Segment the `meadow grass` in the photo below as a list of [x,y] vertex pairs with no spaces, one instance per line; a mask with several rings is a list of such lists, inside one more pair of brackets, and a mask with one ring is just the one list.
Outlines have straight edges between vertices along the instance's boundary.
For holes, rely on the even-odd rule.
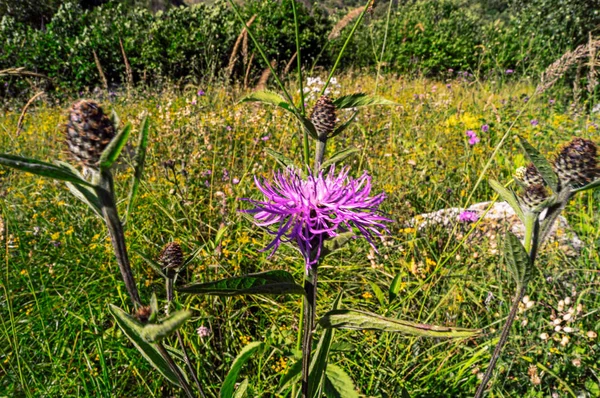
[[[329,154],[349,146],[360,150],[346,162],[355,174],[367,170],[373,178],[374,192],[386,191],[383,209],[394,221],[377,254],[362,240],[325,260],[321,267],[317,315],[326,312],[341,291],[344,305],[392,317],[439,325],[485,329],[482,337],[466,340],[421,339],[373,332],[337,331],[330,360],[347,371],[364,397],[395,397],[405,388],[414,397],[472,397],[510,306],[513,290],[501,257],[486,240],[474,242],[459,239],[471,226],[463,226],[452,232],[437,228],[416,231],[408,221],[418,214],[448,207],[462,207],[495,198],[485,179],[492,177],[504,183],[526,162],[513,137],[519,133],[543,153],[554,153],[558,145],[576,136],[597,140],[595,115],[572,114],[559,98],[533,96],[536,87],[528,82],[480,82],[459,77],[441,81],[383,75],[377,93],[398,103],[397,107],[374,107],[361,110],[356,122],[328,147]],[[4,224],[0,308],[0,396],[30,397],[47,396],[169,396],[177,393],[142,357],[119,330],[107,310],[110,303],[126,308],[128,299],[114,260],[108,235],[100,220],[71,197],[63,184],[1,168],[0,191]],[[270,269],[287,269],[301,281],[305,266],[287,246],[271,257],[261,250],[271,239],[237,212],[249,206],[240,198],[259,198],[252,178],[271,175],[278,165],[264,152],[268,147],[295,159],[301,158],[302,138],[293,120],[281,110],[262,105],[236,104],[244,92],[232,87],[208,86],[118,96],[104,107],[117,111],[122,121],[138,126],[145,111],[151,119],[150,143],[144,180],[131,217],[126,222],[125,231],[142,300],[146,303],[153,292],[164,297],[164,283],[137,253],[156,259],[165,244],[175,239],[192,259],[185,279],[199,282]],[[569,257],[556,246],[546,245],[538,261],[538,277],[528,293],[534,305],[521,313],[496,371],[496,379],[490,397],[574,396],[579,393],[600,394],[599,344],[591,332],[600,333],[598,287],[599,193],[585,192],[569,204],[565,215],[585,245],[579,256]],[[276,396],[279,381],[299,355],[295,350],[300,298],[256,296],[230,298],[178,296],[181,303],[195,314],[182,330],[208,394],[215,397],[233,359],[247,342],[264,340],[268,348],[241,371],[250,380],[249,396]],[[22,133],[14,135],[20,111],[14,108],[0,116],[0,144],[2,152],[44,159],[68,159],[64,142],[65,104],[41,103],[27,113]],[[362,73],[338,77],[342,94],[375,91],[375,77]],[[559,301],[570,298],[563,311],[581,304],[571,333],[554,332],[551,316],[561,316]],[[132,171],[126,154],[114,176],[118,191],[125,197]],[[475,186],[501,137],[510,129],[510,135],[491,163],[482,183]],[[401,279],[400,294],[390,301],[386,291],[397,274]],[[482,140],[471,147],[465,131],[473,129]],[[207,326],[211,335],[200,338],[195,329]],[[226,232],[216,241],[219,229]]]

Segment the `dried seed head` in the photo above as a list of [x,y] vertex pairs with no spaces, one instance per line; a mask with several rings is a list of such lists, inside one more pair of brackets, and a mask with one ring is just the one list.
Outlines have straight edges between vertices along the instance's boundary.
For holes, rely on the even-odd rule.
[[66,126],[67,142],[70,152],[75,159],[89,167],[97,167],[101,155],[105,148],[115,135],[115,129],[112,121],[104,114],[102,109],[99,104],[91,100],[79,100],[73,104],[69,112],[68,121]]
[[568,185],[575,187],[581,186],[589,183],[600,176],[600,171],[598,167],[597,150],[596,144],[592,141],[580,138],[575,138],[569,143],[562,147],[554,162],[554,167],[560,182],[562,188]]
[[182,266],[183,262],[183,253],[181,248],[179,244],[175,242],[172,242],[164,246],[159,258],[159,261],[164,270],[170,273],[176,269]]
[[545,185],[545,183],[542,176],[537,169],[533,163],[529,163],[526,168],[523,177],[522,181],[526,186],[537,185]]
[[548,194],[547,190],[545,186],[541,184],[535,184],[527,186],[523,195],[522,194],[522,199],[525,205],[530,209],[534,209],[542,203],[548,198]]
[[313,109],[311,120],[315,127],[319,138],[326,138],[334,130],[337,118],[335,106],[329,96],[323,95],[317,101]]
[[148,307],[142,307],[138,308],[134,315],[142,324],[146,324],[148,321],[152,313],[152,310],[150,306],[146,306]]

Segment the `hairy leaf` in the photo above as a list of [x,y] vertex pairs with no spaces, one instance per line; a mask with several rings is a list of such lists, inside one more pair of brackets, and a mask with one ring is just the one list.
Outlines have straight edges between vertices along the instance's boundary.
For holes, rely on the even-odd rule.
[[147,324],[143,327],[141,336],[147,341],[153,343],[159,342],[173,333],[187,321],[191,316],[193,312],[186,310],[182,310],[173,314],[164,320],[157,324]]
[[343,369],[338,366],[333,364],[329,364],[326,371],[325,388],[324,390],[327,398],[357,398],[360,396],[355,389],[353,381],[347,373]]
[[284,155],[270,148],[265,148],[265,152],[274,159],[284,168],[289,168],[294,167],[294,161],[290,159]]
[[326,169],[332,165],[336,165],[355,153],[359,152],[359,149],[355,148],[346,148],[335,153],[321,164],[321,169]]
[[376,105],[399,105],[394,102],[378,96],[374,96],[363,93],[356,93],[354,94],[347,95],[338,98],[333,102],[337,109],[342,109]]
[[354,112],[350,118],[343,123],[337,126],[333,132],[329,135],[329,138],[332,138],[340,134],[347,129],[350,125],[355,119],[358,113],[359,112]]
[[504,254],[506,262],[506,266],[512,275],[519,289],[527,283],[531,275],[532,269],[533,268],[528,255],[525,249],[517,237],[512,232],[507,231],[505,238]]
[[548,186],[552,189],[553,192],[557,192],[558,188],[558,178],[554,171],[549,161],[544,157],[526,140],[522,137],[518,136],[521,145],[525,153],[528,158],[535,166]]
[[246,96],[239,100],[239,103],[246,102],[259,102],[268,104],[283,108],[288,111],[295,113],[293,108],[282,96],[277,93],[270,91],[255,91]]
[[499,194],[499,196],[511,206],[521,221],[524,222],[525,216],[517,198],[515,194],[497,181],[493,179],[488,180],[488,182],[491,187]]
[[32,159],[6,154],[0,154],[0,164],[9,167],[41,176],[74,183],[90,187],[94,187],[94,185],[68,170],[62,167],[48,163]]
[[376,330],[390,332],[396,332],[414,336],[428,337],[449,338],[458,338],[471,337],[480,333],[480,329],[468,329],[419,324],[393,318],[387,318],[379,315],[358,310],[344,309],[329,311],[318,323],[325,328],[331,328],[361,330]]

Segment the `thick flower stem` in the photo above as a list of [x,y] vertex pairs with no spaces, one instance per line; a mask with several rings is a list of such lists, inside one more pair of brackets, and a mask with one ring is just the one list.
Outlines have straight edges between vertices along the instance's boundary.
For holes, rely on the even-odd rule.
[[500,338],[495,348],[488,366],[481,383],[478,388],[474,398],[482,398],[486,388],[501,352],[508,338],[510,331],[519,308],[519,304],[526,292],[527,284],[524,284],[517,292],[513,300],[512,307],[502,330]]
[[175,363],[163,344],[159,342],[155,345],[161,355],[165,360],[168,364],[171,369],[175,374],[181,386],[184,390],[188,398],[196,398],[190,386],[181,372],[179,368]]
[[135,307],[141,306],[141,302],[133,274],[129,262],[123,229],[121,222],[119,218],[114,198],[113,183],[112,176],[110,171],[101,171],[96,189],[96,193],[99,199],[103,216],[110,234],[112,244],[122,277],[131,300]]
[[318,175],[318,173],[319,173],[324,156],[327,138],[319,138],[316,142],[315,160],[314,167],[314,175]]
[[309,379],[312,344],[312,337],[314,328],[315,316],[315,310],[317,287],[317,267],[315,264],[307,273],[304,283],[304,288],[305,292],[304,301],[303,337],[302,348],[302,397],[305,398],[309,397]]

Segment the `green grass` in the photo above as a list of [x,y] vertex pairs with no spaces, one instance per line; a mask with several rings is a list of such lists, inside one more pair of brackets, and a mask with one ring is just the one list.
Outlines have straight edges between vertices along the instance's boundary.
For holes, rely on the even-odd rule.
[[[525,164],[513,134],[521,134],[543,153],[554,153],[559,144],[578,136],[598,140],[592,117],[570,115],[559,99],[551,106],[547,97],[523,101],[521,96],[532,95],[535,88],[528,83],[442,82],[385,76],[378,93],[400,105],[362,109],[356,123],[328,146],[328,154],[352,145],[361,151],[347,162],[355,176],[366,169],[373,177],[375,191],[385,190],[388,197],[382,208],[394,219],[390,234],[371,261],[367,242],[357,241],[327,259],[320,271],[317,317],[328,310],[339,292],[343,292],[343,305],[403,319],[449,326],[484,328],[485,334],[475,339],[453,341],[416,338],[372,332],[337,331],[330,360],[349,372],[358,390],[367,397],[395,397],[404,386],[412,397],[472,397],[509,308],[514,288],[499,255],[490,254],[488,241],[464,245],[454,234],[438,229],[415,232],[407,222],[417,214],[490,200],[495,196],[485,181],[490,176],[507,183],[516,168]],[[0,350],[0,396],[28,397],[123,396],[166,396],[178,393],[151,368],[118,329],[108,311],[108,303],[127,308],[128,301],[103,223],[72,198],[64,185],[2,168],[0,172],[1,209],[6,231],[1,243]],[[125,227],[134,271],[145,303],[155,291],[164,305],[164,283],[135,251],[156,258],[164,244],[177,239],[187,255],[197,253],[186,276],[193,281],[206,281],[270,269],[287,269],[301,282],[304,265],[293,250],[283,247],[271,258],[261,250],[270,238],[237,212],[248,205],[239,198],[259,197],[252,177],[271,175],[276,163],[266,156],[265,148],[275,149],[294,159],[301,159],[302,145],[298,128],[284,111],[264,106],[235,103],[244,93],[233,88],[205,87],[206,96],[196,97],[197,86],[182,92],[171,90],[120,97],[104,106],[115,109],[123,121],[138,126],[144,111],[148,112],[152,122],[147,168],[135,208]],[[520,315],[495,373],[492,397],[525,397],[568,396],[586,391],[592,396],[599,396],[599,339],[586,337],[588,331],[600,332],[598,287],[599,193],[587,193],[572,201],[565,215],[586,246],[578,257],[567,257],[553,246],[543,249],[529,294],[535,305]],[[195,313],[182,330],[209,396],[216,396],[233,359],[248,341],[265,341],[267,348],[243,368],[240,380],[250,378],[249,396],[275,396],[280,379],[294,362],[300,298],[287,297],[202,298],[179,295],[178,302]],[[44,104],[28,110],[22,134],[14,135],[20,112],[17,108],[0,116],[0,151],[43,159],[67,159],[63,129],[65,105]],[[568,296],[581,307],[568,343],[561,345],[550,319],[560,300]],[[356,74],[340,77],[342,94],[374,91],[374,77]],[[126,155],[115,178],[120,197],[125,199],[132,170]],[[481,184],[475,185],[499,141],[510,128],[510,136],[494,158]],[[397,298],[389,303],[386,292],[395,275],[401,275],[402,287]],[[482,141],[470,148],[464,133],[469,129],[476,131]],[[212,336],[200,339],[195,330],[202,325],[211,328]],[[168,174],[162,162],[175,159],[177,175]],[[217,232],[222,226],[227,229],[219,246],[213,243]],[[479,130],[484,123],[490,126],[488,134]],[[542,379],[539,385],[532,383],[535,373]],[[541,332],[550,334],[548,342],[540,339]],[[124,215],[126,203],[120,202],[120,212]]]

